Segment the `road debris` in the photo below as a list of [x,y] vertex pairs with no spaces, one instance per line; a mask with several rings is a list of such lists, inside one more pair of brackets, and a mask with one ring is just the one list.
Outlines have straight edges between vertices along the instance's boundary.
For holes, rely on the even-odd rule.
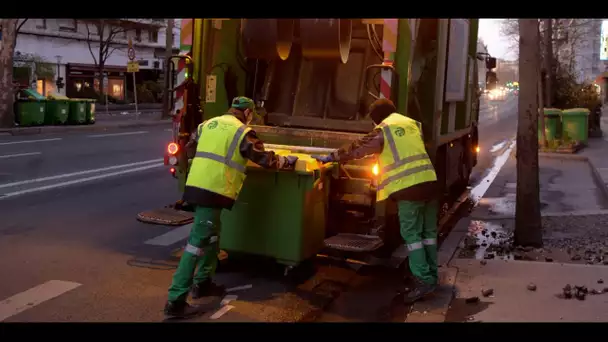
[[531,291],[536,291],[537,287],[534,283],[531,283],[527,285],[527,289]]
[[229,304],[229,303],[238,299],[238,296],[236,295],[226,295],[222,300],[220,305],[223,306]]
[[480,263],[482,265],[486,265],[487,263],[487,261],[485,260],[481,260]]
[[604,283],[603,279],[598,279],[600,280],[597,280],[598,285],[599,284],[603,284]]
[[553,258],[549,257],[545,257],[545,261],[548,262],[553,262]]
[[484,297],[488,297],[493,295],[494,294],[494,290],[490,288],[491,289],[483,289],[481,292]]

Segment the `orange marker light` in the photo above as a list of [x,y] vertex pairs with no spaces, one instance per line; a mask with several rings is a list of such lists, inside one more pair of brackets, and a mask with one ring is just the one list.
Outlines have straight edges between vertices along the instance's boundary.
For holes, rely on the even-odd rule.
[[175,173],[176,169],[175,171],[175,168],[170,168],[170,172],[173,173]]
[[477,153],[481,152],[480,151],[480,147],[478,146],[476,146],[475,151]]
[[174,155],[178,152],[179,148],[179,146],[175,143],[170,143],[167,148],[167,152],[172,155]]
[[372,169],[372,173],[377,176],[379,173],[379,167],[377,163],[375,164],[374,165]]

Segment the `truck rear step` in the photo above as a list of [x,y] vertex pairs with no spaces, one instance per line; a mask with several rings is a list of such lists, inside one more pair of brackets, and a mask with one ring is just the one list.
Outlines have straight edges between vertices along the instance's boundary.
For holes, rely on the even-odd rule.
[[175,209],[171,207],[162,208],[148,211],[141,212],[137,215],[137,219],[142,222],[154,224],[168,225],[173,226],[179,226],[193,222],[194,213]]
[[342,233],[344,234],[338,234],[324,240],[325,246],[332,249],[350,252],[371,252],[376,250],[381,247],[382,247],[383,243],[382,239],[378,236],[358,234]]

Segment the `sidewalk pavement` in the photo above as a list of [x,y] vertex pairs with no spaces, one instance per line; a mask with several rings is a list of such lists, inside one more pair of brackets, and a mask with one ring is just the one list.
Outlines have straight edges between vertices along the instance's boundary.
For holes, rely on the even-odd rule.
[[[525,248],[515,249],[511,246],[514,227],[516,171],[515,159],[512,154],[478,205],[468,218],[461,219],[440,248],[440,265],[441,285],[436,294],[414,305],[406,321],[414,322],[608,322],[608,312],[605,308],[608,301],[608,158],[608,142],[601,137],[589,140],[589,146],[575,155],[551,155],[540,153],[540,192],[544,247],[540,249]],[[567,292],[563,290],[568,284],[573,290]],[[602,122],[603,128],[608,126],[608,122]],[[572,299],[564,298],[571,293]],[[574,298],[578,292],[580,299]],[[606,130],[603,135],[608,139]]]
[[94,132],[118,129],[125,129],[145,127],[164,126],[170,128],[172,123],[171,119],[166,119],[160,120],[147,117],[142,117],[138,119],[133,118],[108,120],[102,118],[97,120],[94,124],[82,125],[41,126],[29,127],[0,128],[0,135],[24,135],[49,134],[71,132]]

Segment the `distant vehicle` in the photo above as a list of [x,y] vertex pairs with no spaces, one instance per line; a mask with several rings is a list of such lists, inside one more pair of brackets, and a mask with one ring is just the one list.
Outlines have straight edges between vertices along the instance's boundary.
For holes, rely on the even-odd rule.
[[489,92],[487,96],[489,100],[497,101],[501,101],[505,100],[508,93],[506,88],[501,87],[497,87]]

